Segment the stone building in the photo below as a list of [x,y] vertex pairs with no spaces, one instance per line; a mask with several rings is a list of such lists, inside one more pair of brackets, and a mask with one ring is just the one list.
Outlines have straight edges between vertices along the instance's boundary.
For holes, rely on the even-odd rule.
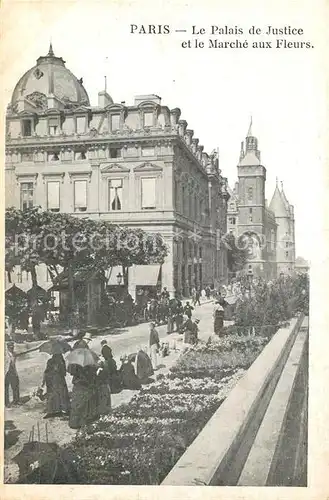
[[228,231],[235,235],[239,242],[239,246],[248,248],[248,262],[244,271],[251,273],[256,276],[260,275],[269,279],[277,276],[282,273],[288,274],[293,272],[295,261],[295,234],[294,207],[289,204],[282,187],[280,191],[278,181],[269,207],[265,198],[266,174],[266,169],[262,164],[257,138],[252,136],[251,123],[244,143],[242,141],[238,168],[238,180],[233,190],[229,190],[230,198],[228,206],[227,219]]
[[[156,95],[138,95],[132,105],[114,102],[106,89],[98,93],[98,106],[91,106],[82,78],[78,79],[67,69],[63,58],[55,56],[51,45],[48,54],[38,58],[36,65],[25,73],[15,87],[6,115],[6,206],[25,208],[38,204],[45,210],[68,212],[78,217],[90,217],[162,234],[170,252],[161,269],[161,284],[171,292],[178,288],[188,296],[192,286],[206,285],[226,280],[226,253],[220,242],[222,234],[226,232],[227,180],[220,173],[217,153],[207,154],[177,108],[171,109]],[[140,283],[130,283],[132,289]]]

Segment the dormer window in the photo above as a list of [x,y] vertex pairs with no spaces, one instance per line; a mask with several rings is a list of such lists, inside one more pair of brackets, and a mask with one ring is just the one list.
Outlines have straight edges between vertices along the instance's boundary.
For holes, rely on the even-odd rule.
[[153,112],[144,112],[144,127],[152,127],[154,122],[154,116]]
[[54,136],[58,134],[59,130],[59,120],[57,117],[53,117],[48,119],[48,125],[49,135]]
[[115,131],[120,129],[120,115],[118,114],[113,114],[115,115],[111,115],[111,131]]
[[32,123],[31,119],[26,119],[22,120],[22,136],[25,137],[30,137],[32,134]]

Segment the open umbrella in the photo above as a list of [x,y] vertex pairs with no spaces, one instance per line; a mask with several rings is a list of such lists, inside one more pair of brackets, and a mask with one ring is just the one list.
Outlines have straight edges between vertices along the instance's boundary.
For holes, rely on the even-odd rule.
[[42,344],[39,349],[40,352],[44,352],[51,355],[56,354],[63,354],[72,350],[71,346],[69,345],[67,341],[63,340],[55,339],[50,339]]
[[95,352],[87,348],[78,348],[73,350],[69,353],[69,354],[66,359],[68,365],[78,365],[82,367],[93,365],[97,365],[99,357],[98,356]]

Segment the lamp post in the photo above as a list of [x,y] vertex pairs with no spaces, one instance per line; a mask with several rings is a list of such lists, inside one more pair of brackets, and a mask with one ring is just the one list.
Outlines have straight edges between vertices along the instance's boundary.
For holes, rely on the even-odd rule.
[[117,283],[119,286],[118,295],[118,299],[121,300],[122,296],[121,284],[122,284],[123,276],[120,271],[116,276],[117,282]]

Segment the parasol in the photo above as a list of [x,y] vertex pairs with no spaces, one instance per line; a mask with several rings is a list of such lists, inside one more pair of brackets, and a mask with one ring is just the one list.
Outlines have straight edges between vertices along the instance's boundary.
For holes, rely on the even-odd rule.
[[63,340],[55,339],[51,339],[42,344],[39,349],[40,352],[44,352],[51,355],[56,354],[63,354],[72,350],[71,346],[69,345],[67,341]]
[[99,357],[98,356],[95,352],[87,348],[78,348],[73,350],[69,353],[69,354],[66,359],[68,365],[78,365],[82,367],[93,365],[97,365]]

